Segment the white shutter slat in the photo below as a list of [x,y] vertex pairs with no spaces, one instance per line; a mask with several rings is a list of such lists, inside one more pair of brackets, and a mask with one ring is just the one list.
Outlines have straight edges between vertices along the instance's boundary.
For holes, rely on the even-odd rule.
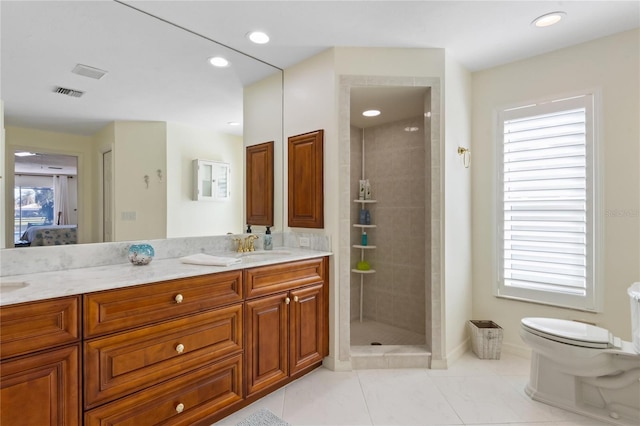
[[580,243],[552,242],[524,241],[512,240],[508,240],[504,242],[505,253],[511,250],[518,250],[530,252],[535,252],[555,254],[576,254],[580,255],[584,258],[586,251],[584,245]]

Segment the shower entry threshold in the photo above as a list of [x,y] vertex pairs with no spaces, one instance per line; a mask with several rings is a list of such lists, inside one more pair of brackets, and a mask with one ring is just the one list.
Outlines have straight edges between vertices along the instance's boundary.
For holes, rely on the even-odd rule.
[[431,352],[427,346],[419,345],[378,345],[356,346],[352,345],[350,349],[351,356],[352,369],[380,369],[403,368],[430,368]]

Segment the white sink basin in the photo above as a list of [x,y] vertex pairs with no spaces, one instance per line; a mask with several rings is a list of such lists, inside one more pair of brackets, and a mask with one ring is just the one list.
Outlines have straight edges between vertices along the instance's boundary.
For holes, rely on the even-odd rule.
[[291,252],[286,250],[273,250],[267,251],[261,250],[252,252],[240,253],[236,256],[243,260],[243,262],[258,261],[265,261],[279,259],[287,255],[291,255]]
[[20,281],[0,281],[0,292],[4,293],[9,292],[10,292],[24,288],[30,285],[26,282]]

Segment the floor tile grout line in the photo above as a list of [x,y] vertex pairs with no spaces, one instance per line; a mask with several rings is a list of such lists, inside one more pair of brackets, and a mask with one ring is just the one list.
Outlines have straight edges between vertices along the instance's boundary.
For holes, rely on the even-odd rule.
[[355,373],[358,380],[358,382],[363,400],[366,408],[370,423],[371,426],[374,426],[375,424],[373,420],[371,412],[365,393],[361,379],[359,372],[361,370],[353,370]]

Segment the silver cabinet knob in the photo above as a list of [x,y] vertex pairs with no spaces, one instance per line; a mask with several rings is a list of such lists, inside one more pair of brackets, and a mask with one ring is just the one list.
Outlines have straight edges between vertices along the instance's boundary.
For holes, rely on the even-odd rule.
[[182,303],[183,299],[184,299],[182,294],[177,294],[174,299],[177,304],[178,304]]
[[183,403],[179,403],[175,408],[176,412],[181,413],[184,409],[185,407]]
[[288,297],[286,297],[285,300],[285,304],[288,304],[286,305],[290,304],[291,299]]
[[299,300],[298,296],[294,296],[294,302],[298,302]]
[[182,353],[183,352],[185,348],[183,344],[178,344],[175,349],[178,353]]

